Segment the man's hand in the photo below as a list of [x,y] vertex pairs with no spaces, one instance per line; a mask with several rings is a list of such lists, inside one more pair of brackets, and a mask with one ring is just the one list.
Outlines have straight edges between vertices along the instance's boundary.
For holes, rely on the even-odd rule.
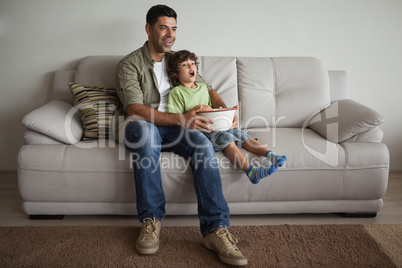
[[207,118],[202,116],[197,115],[197,112],[213,110],[212,108],[206,105],[198,105],[183,115],[184,119],[183,123],[185,128],[192,129],[200,130],[200,131],[209,133],[214,130],[213,129],[209,124],[213,124],[213,120]]

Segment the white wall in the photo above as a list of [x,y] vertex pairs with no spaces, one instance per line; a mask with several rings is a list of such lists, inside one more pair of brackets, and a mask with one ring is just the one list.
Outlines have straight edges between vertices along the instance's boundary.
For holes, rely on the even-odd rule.
[[[402,170],[402,130],[401,126],[402,76],[402,0],[214,0],[192,1],[168,0],[164,2],[178,12],[178,37],[174,49],[188,49],[205,56],[312,56],[320,58],[328,69],[346,69],[349,74],[350,97],[377,110],[385,116],[386,120],[382,127],[385,134],[384,141],[390,149],[392,170]],[[146,38],[144,28],[147,9],[160,1],[121,0],[0,0],[0,170],[15,170],[18,150],[23,145],[23,130],[20,121],[27,112],[47,102],[50,97],[50,84],[53,70],[74,68],[79,59],[88,55],[125,55],[143,44]]]

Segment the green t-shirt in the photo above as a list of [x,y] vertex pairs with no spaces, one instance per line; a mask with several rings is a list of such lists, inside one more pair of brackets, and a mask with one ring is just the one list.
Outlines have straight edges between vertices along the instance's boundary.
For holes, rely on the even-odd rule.
[[202,83],[197,83],[197,88],[193,89],[185,87],[180,85],[180,86],[175,87],[170,91],[168,101],[168,112],[173,113],[185,113],[193,108],[198,105],[207,105],[211,106],[211,101],[208,88],[206,84]]

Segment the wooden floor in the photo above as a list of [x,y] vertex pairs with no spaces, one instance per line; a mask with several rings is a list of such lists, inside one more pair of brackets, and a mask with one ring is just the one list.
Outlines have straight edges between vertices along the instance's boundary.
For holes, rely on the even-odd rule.
[[[293,224],[402,224],[402,173],[391,173],[389,179],[388,189],[384,198],[384,206],[375,218],[344,218],[336,214],[303,214],[281,215],[263,215],[231,216],[230,221],[231,225],[270,225]],[[37,226],[96,225],[140,225],[135,216],[67,216],[62,220],[30,220],[24,212],[21,207],[22,200],[18,191],[17,176],[17,172],[0,172],[0,226]],[[198,226],[198,216],[167,216],[163,223],[164,226]]]

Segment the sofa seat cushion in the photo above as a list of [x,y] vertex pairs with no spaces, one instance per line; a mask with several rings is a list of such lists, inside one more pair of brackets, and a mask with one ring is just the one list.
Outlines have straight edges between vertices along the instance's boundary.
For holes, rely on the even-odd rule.
[[[319,135],[308,128],[302,138],[302,129],[292,128],[280,128],[275,130],[253,129],[250,133],[276,152],[285,154],[288,158],[286,165],[271,176],[256,185],[251,184],[242,170],[233,167],[221,152],[217,154],[226,200],[230,203],[276,201],[340,200],[344,199],[353,200],[365,199],[374,200],[381,198],[386,191],[388,166],[388,151],[385,145],[380,143],[354,143],[336,144],[334,148],[338,150],[336,157],[325,157],[321,159],[306,149],[310,147],[325,155],[326,141]],[[25,145],[21,150],[19,156],[20,190],[24,200],[35,202],[49,201],[54,202],[109,202],[116,203],[135,202],[135,189],[130,152],[124,147],[109,140],[93,140],[71,145]],[[162,181],[168,203],[197,203],[191,175],[191,169],[183,158],[171,153],[163,152],[161,156]],[[332,166],[333,162],[325,163],[326,159],[337,159],[338,165]],[[248,158],[263,162],[257,156],[247,153]],[[312,147],[319,144],[323,147]],[[41,158],[35,157],[41,154]]]

